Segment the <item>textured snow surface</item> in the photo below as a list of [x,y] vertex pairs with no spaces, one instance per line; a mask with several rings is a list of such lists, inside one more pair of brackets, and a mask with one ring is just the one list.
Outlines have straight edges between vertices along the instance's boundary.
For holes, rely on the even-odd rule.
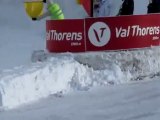
[[2,102],[2,107],[12,108],[18,105],[42,98],[59,92],[66,92],[70,90],[70,89],[83,90],[87,90],[91,87],[97,85],[103,85],[114,82],[119,83],[123,82],[124,76],[118,66],[114,65],[110,65],[110,70],[107,69],[101,70],[96,71],[89,67],[79,63],[76,61],[71,57],[67,57],[57,58],[55,57],[43,63],[38,63],[34,65],[33,65],[29,68],[23,68],[25,67],[14,69],[15,70],[9,72],[5,71],[1,74],[0,79],[0,90]]
[[38,102],[21,107],[20,108],[3,112],[0,112],[0,120],[56,120],[94,120],[159,120],[160,114],[160,88],[159,86],[160,82],[159,78],[154,78],[156,79],[134,82],[131,84],[118,85],[110,86],[102,86],[91,89],[89,91],[81,92],[77,91],[71,92],[63,96],[59,96],[55,95],[51,96],[46,99],[43,99]]
[[54,94],[61,93],[65,93],[74,90],[79,90],[84,91],[88,90],[93,87],[97,86],[101,86],[118,84],[127,83],[131,81],[144,79],[146,77],[153,77],[160,72],[160,61],[158,60],[160,55],[159,48],[151,48],[153,49],[137,50],[132,51],[110,52],[103,52],[79,54],[73,54],[69,53],[63,54],[56,54],[48,57],[48,60],[41,63],[34,63],[27,67],[22,67],[16,68],[10,71],[3,71],[0,75],[0,84],[1,102],[1,106],[5,108],[13,108],[23,104],[31,102],[48,96]]
[[[39,50],[45,48],[45,21],[35,22],[32,21],[26,16],[22,0],[0,0],[0,9],[1,13],[0,22],[0,78],[0,105],[2,109],[9,109],[17,107],[21,105],[36,101],[42,98],[47,97],[54,94],[64,94],[71,91],[76,91],[78,90],[85,91],[96,86],[104,86],[109,85],[122,84],[130,82],[136,80],[140,80],[149,77],[151,78],[155,76],[159,75],[160,69],[160,63],[159,59],[160,55],[159,48],[148,49],[142,50],[128,51],[114,52],[103,52],[79,54],[72,54],[68,53],[64,54],[59,54],[48,55],[47,53],[48,59],[41,63],[31,63],[31,55],[34,50]],[[74,0],[70,0],[63,2],[61,0],[57,0],[61,5],[64,11],[67,18],[82,18],[86,16],[82,7],[77,5]],[[146,11],[146,9],[141,9],[142,13]]]

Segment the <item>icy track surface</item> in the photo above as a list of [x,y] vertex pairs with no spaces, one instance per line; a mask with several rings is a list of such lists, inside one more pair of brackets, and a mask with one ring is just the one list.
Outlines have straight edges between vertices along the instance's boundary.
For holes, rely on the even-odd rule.
[[0,104],[1,108],[5,109],[9,109],[14,108],[20,105],[32,102],[49,96],[55,94],[64,94],[69,91],[81,90],[82,91],[88,90],[95,86],[101,86],[126,83],[136,80],[141,80],[147,77],[151,77],[158,76],[160,71],[160,61],[158,60],[160,56],[160,48],[151,48],[153,49],[138,50],[132,51],[110,52],[84,53],[86,54],[72,54],[68,53],[64,54],[55,54],[48,56],[48,60],[40,63],[31,64],[31,67],[21,67],[10,70],[1,72],[0,77]]

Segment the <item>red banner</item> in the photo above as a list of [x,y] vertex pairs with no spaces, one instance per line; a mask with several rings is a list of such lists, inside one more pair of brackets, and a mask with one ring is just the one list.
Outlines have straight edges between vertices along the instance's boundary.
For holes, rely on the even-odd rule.
[[71,19],[73,20],[48,20],[46,23],[47,41],[47,48],[49,51],[50,52],[81,52],[85,51],[85,46],[84,29],[84,20],[80,19],[76,20]]
[[153,45],[160,45],[160,21],[157,20],[160,18],[160,14],[154,14],[152,15],[142,15],[126,16],[98,18],[90,18],[86,19],[86,41],[87,51],[93,51],[110,50],[125,49],[140,48],[149,47]]
[[115,17],[93,18],[88,18],[84,20],[80,19],[60,20],[50,20],[46,22],[47,40],[47,47],[48,51],[53,52],[76,52],[95,51],[114,50],[127,49],[142,48],[154,46],[159,46],[160,44],[160,21],[158,21],[160,18],[160,14],[151,14],[149,15],[145,15],[123,16]]

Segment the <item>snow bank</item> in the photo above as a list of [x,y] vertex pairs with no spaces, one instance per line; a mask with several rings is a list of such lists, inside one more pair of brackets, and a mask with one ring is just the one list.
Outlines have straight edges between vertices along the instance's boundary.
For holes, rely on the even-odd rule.
[[110,52],[99,52],[79,54],[72,54],[68,53],[64,54],[59,54],[51,55],[47,61],[41,63],[37,63],[33,64],[29,67],[22,67],[16,68],[11,71],[3,71],[0,75],[0,106],[7,108],[13,108],[23,104],[31,102],[48,96],[54,94],[67,92],[71,90],[87,90],[92,87],[99,85],[100,86],[111,85],[115,84],[128,83],[129,81],[142,79],[148,76],[152,77],[153,76],[160,72],[160,48],[151,48],[153,49],[138,50],[132,51]]
[[124,78],[125,78],[119,67],[115,65],[110,65],[110,70],[106,69],[107,70],[94,71],[93,68],[89,68],[89,67],[79,63],[72,58],[74,57],[63,57],[63,56],[59,58],[58,57],[54,57],[46,62],[44,63],[38,63],[34,65],[32,65],[31,68],[27,68],[29,69],[23,67],[14,69],[13,71],[5,71],[1,74],[0,79],[0,89],[1,97],[0,95],[1,101],[1,106],[7,108],[13,108],[22,104],[37,100],[41,98],[46,97],[52,94],[55,94],[59,92],[66,92],[70,90],[70,89],[83,90],[89,89],[91,87],[97,85],[103,85],[113,82],[119,83],[123,82]]
[[152,76],[160,72],[160,60],[159,62],[160,56],[160,47],[154,47],[150,48],[142,49],[137,49],[129,51],[126,50],[117,52],[99,52],[83,54],[76,56],[75,59],[81,63],[86,64],[89,66],[91,66],[95,69],[108,69],[106,65],[109,65],[106,63],[115,63],[120,68],[123,73],[129,76],[131,80],[137,80],[147,76]]

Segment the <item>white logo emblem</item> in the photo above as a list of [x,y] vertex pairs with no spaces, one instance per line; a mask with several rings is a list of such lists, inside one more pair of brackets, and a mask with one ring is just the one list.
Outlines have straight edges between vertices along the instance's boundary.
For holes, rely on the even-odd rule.
[[106,23],[102,22],[97,22],[95,23],[89,28],[89,32],[88,33],[89,39],[92,44],[97,47],[102,47],[106,45],[109,41],[111,36],[111,32],[110,29]]

